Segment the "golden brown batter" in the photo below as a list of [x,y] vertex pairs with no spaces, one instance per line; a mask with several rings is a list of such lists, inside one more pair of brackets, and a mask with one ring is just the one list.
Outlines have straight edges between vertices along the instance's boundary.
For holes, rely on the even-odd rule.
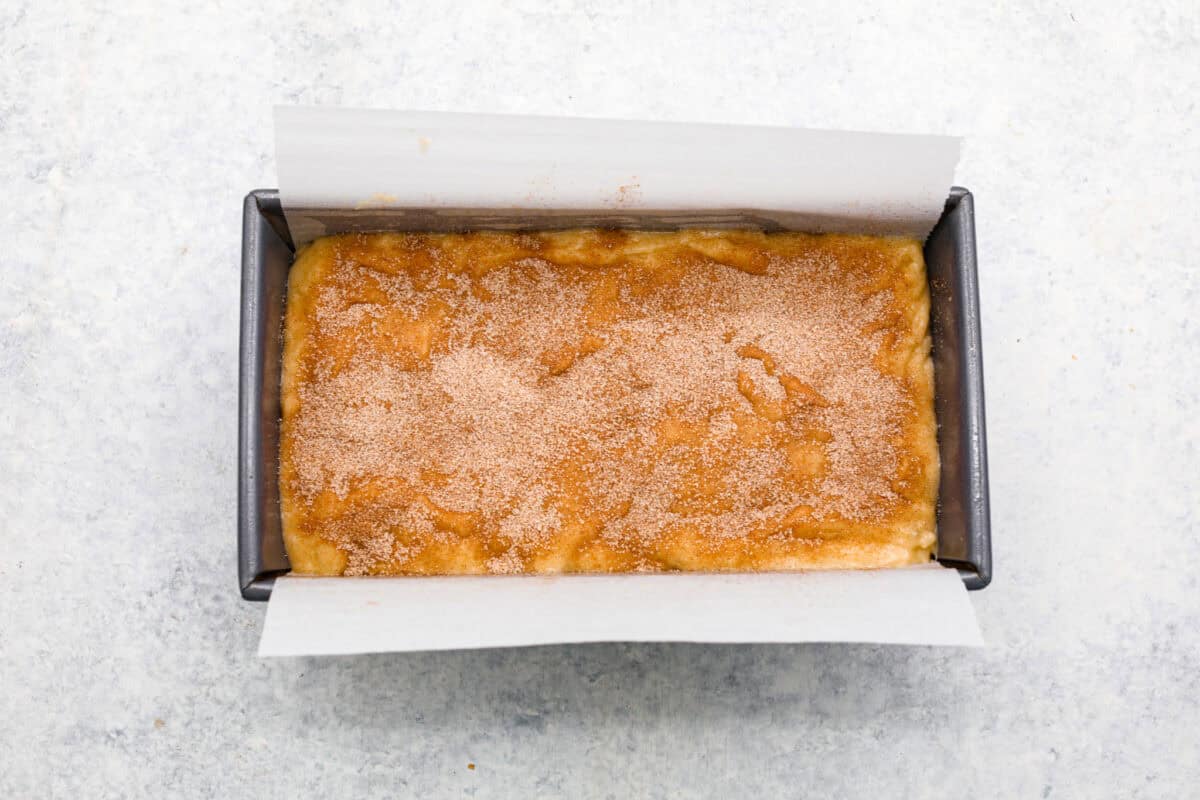
[[286,546],[295,572],[315,574],[435,574],[666,570],[781,570],[902,565],[930,559],[938,478],[926,280],[920,245],[910,239],[698,231],[659,233],[584,230],[542,234],[346,235],[317,240],[300,254],[291,272],[285,329],[281,487]]

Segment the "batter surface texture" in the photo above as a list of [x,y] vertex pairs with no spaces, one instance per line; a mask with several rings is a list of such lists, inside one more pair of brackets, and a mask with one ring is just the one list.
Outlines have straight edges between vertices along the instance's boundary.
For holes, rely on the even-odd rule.
[[928,561],[933,547],[938,467],[926,279],[920,244],[912,240],[849,236],[696,231],[664,233],[583,230],[535,234],[354,234],[319,239],[301,252],[290,273],[285,330],[280,478],[285,541],[294,572],[305,574],[440,574],[690,570],[778,570],[885,567]]

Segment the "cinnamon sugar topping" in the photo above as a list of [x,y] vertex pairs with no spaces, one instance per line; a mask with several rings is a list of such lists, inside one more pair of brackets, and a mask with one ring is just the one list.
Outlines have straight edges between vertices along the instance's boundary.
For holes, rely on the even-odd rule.
[[[814,237],[745,237],[721,234],[637,235],[592,261],[559,235],[485,238],[442,236],[340,237],[313,300],[297,385],[298,412],[286,424],[287,489],[306,512],[307,529],[348,553],[346,573],[440,571],[422,552],[468,560],[465,571],[516,572],[585,567],[593,557],[600,568],[640,569],[687,566],[663,555],[684,540],[694,552],[746,554],[754,541],[775,536],[790,553],[809,545],[813,530],[886,523],[905,500],[898,492],[905,434],[926,401],[889,363],[910,322],[894,287],[879,277],[894,256]],[[584,233],[593,250],[606,233]]]

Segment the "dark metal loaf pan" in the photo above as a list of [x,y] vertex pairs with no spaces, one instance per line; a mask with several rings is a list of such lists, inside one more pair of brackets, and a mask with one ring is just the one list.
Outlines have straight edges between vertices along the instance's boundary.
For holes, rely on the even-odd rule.
[[[972,194],[958,187],[952,189],[943,213],[923,248],[930,280],[939,446],[942,466],[938,518],[937,560],[959,570],[968,589],[983,589],[991,580],[991,553],[981,343]],[[277,474],[280,410],[281,331],[288,273],[294,256],[291,239],[276,190],[254,190],[244,200],[240,366],[238,496],[239,585],[245,600],[267,600],[276,577],[290,569],[282,539]]]

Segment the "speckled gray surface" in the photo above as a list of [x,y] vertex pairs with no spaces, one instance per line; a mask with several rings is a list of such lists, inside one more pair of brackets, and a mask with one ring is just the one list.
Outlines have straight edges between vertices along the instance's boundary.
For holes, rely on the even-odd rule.
[[[676,3],[515,3],[508,7],[370,3],[353,12],[329,3],[217,3],[171,13],[149,3],[55,5],[10,0],[0,11],[0,276],[0,793],[13,797],[309,796],[687,796],[752,794],[854,797],[1169,797],[1194,795],[1200,775],[1200,520],[1198,268],[1200,28],[1193,2],[1110,16],[1078,4],[998,11],[907,2],[874,12],[846,2],[800,10],[732,4],[702,11]],[[235,424],[240,198],[250,188],[275,184],[269,110],[277,101],[790,124],[967,135],[959,180],[977,192],[997,581],[973,600],[991,647],[981,651],[863,647],[582,646],[509,651],[262,661],[253,656],[264,607],[240,602],[235,589]]]

